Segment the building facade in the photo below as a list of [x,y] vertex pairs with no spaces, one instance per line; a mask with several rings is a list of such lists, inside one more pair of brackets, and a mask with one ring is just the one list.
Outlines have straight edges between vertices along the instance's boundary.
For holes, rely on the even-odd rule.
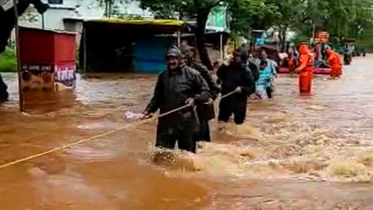
[[[33,16],[32,21],[27,18],[20,19],[20,25],[24,26],[40,28],[44,27],[46,29],[65,30],[64,19],[79,19],[100,18],[104,16],[105,10],[105,6],[100,4],[100,0],[44,0],[44,2],[49,4],[50,8],[44,15],[44,17],[34,11],[31,15]],[[140,8],[138,1],[123,1],[123,3],[117,4],[115,8],[120,15],[150,17],[153,15],[148,11],[144,10]]]

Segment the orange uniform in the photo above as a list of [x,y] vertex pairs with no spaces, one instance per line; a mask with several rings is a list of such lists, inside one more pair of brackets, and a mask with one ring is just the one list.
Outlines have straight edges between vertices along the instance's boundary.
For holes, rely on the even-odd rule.
[[327,48],[326,53],[328,57],[328,58],[327,62],[330,67],[331,65],[331,77],[334,78],[339,77],[342,73],[342,63],[339,54],[334,51],[330,49],[328,49]]
[[299,67],[295,70],[300,73],[299,80],[299,84],[300,92],[303,93],[309,93],[311,92],[312,84],[313,71],[314,61],[313,55],[311,54],[307,45],[305,44],[301,44],[299,48],[300,55],[299,58]]

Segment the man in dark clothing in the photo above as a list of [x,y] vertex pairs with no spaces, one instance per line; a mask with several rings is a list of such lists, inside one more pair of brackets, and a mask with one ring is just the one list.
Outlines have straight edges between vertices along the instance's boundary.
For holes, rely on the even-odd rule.
[[160,114],[165,113],[183,106],[189,103],[190,107],[163,117],[159,118],[157,130],[157,137],[156,146],[164,148],[173,149],[175,148],[176,140],[180,149],[196,153],[196,142],[193,136],[198,130],[199,125],[197,117],[193,106],[208,102],[209,98],[209,90],[207,84],[199,73],[183,64],[182,59],[182,54],[178,48],[171,48],[166,55],[167,61],[167,70],[160,75],[157,82],[152,100],[146,109],[145,114],[148,115],[155,112],[160,108]]
[[251,71],[254,81],[255,83],[259,78],[259,73],[260,75],[259,67],[256,62],[254,57],[252,56],[254,55],[249,55],[247,63],[248,67]]
[[207,104],[201,105],[197,107],[197,113],[200,125],[199,130],[195,136],[195,141],[204,141],[211,142],[211,137],[209,123],[208,121],[211,120],[211,117],[214,118],[214,101],[217,97],[220,91],[220,89],[211,76],[207,68],[202,64],[198,63],[195,59],[195,55],[194,51],[190,48],[185,48],[187,49],[183,49],[184,60],[186,65],[198,71],[206,82],[209,88],[210,98],[211,99]]
[[8,99],[9,94],[8,94],[7,90],[7,86],[3,80],[1,74],[0,75],[0,103],[3,102],[7,101]]
[[237,91],[234,94],[225,98],[220,101],[219,120],[221,122],[227,122],[232,114],[234,114],[234,122],[239,125],[244,123],[245,118],[246,114],[247,102],[248,96],[255,92],[255,83],[251,72],[246,63],[245,57],[247,58],[244,52],[240,51],[235,51],[233,60],[228,63],[224,63],[220,68],[217,73],[218,77],[222,80],[222,95],[225,95],[233,91]]

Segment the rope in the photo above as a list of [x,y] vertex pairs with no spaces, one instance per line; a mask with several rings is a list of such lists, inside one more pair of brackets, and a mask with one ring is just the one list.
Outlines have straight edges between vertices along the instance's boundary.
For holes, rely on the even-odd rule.
[[237,90],[233,91],[221,97],[220,100],[221,100],[225,98],[230,96],[231,95],[235,94],[237,91],[235,91]]
[[[102,137],[107,136],[126,129],[144,124],[153,120],[166,116],[184,109],[190,107],[189,103],[188,105],[185,105],[170,111],[162,114],[156,117],[143,120],[133,124],[129,125],[101,134],[85,139],[80,140],[63,146],[59,147],[43,152],[33,155],[20,159],[1,165],[0,164],[0,169],[2,169],[24,162],[43,156],[68,148],[91,141],[95,140]],[[223,99],[237,92],[233,91],[221,97],[221,99]]]

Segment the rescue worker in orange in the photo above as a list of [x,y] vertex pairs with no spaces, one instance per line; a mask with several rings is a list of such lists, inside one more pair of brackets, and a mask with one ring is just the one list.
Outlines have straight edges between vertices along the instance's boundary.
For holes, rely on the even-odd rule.
[[294,71],[300,73],[299,79],[299,83],[300,93],[310,93],[312,88],[312,81],[313,73],[314,59],[307,45],[308,44],[302,43],[299,47],[299,54],[300,52],[299,61],[299,66]]
[[327,64],[331,67],[331,78],[334,79],[340,77],[342,73],[342,62],[340,58],[339,54],[334,51],[330,49],[326,49],[326,54],[328,58],[327,60]]
[[295,49],[291,48],[290,48],[288,52],[288,59],[287,57],[288,61],[287,59],[288,65],[288,67],[291,72],[296,68],[297,61],[296,58],[297,60]]

